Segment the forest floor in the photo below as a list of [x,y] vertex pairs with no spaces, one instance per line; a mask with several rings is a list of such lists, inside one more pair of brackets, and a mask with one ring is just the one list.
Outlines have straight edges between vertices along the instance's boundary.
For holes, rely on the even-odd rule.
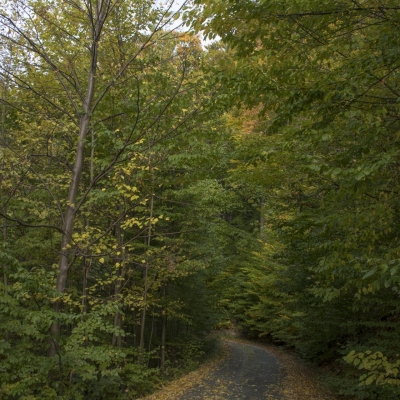
[[169,384],[159,391],[143,400],[236,400],[335,400],[334,396],[323,389],[318,383],[313,370],[294,355],[277,346],[267,346],[243,340],[229,338],[223,340],[225,352],[216,359],[203,365],[198,369]]

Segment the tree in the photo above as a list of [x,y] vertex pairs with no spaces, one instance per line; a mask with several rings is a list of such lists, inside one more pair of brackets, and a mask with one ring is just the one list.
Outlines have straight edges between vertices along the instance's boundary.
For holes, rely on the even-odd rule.
[[[354,373],[358,378],[340,382],[342,392],[362,398],[397,398],[397,346],[388,343],[397,343],[398,276],[397,271],[398,252],[396,216],[397,212],[398,114],[398,59],[394,30],[399,21],[399,7],[394,1],[374,2],[293,1],[281,2],[246,1],[204,2],[193,24],[211,37],[219,35],[226,44],[236,51],[236,60],[227,68],[221,68],[218,79],[226,85],[226,94],[231,101],[259,111],[258,124],[263,126],[264,142],[255,152],[259,161],[253,172],[240,163],[238,172],[250,180],[256,175],[259,186],[267,190],[265,207],[270,210],[269,223],[281,245],[274,256],[280,264],[264,272],[266,284],[259,288],[259,266],[248,272],[247,304],[244,311],[246,324],[260,334],[268,334],[277,339],[293,345],[306,356],[320,362],[331,361],[341,355],[350,354],[345,360],[354,366],[339,366],[349,377]],[[370,360],[385,357],[388,369],[384,371]],[[361,358],[372,354],[358,371]],[[283,303],[276,303],[277,293],[282,295]],[[276,176],[278,180],[268,180],[269,175]],[[270,295],[263,296],[267,287]]]
[[[158,40],[163,40],[170,32],[161,32],[172,18],[169,10],[153,9],[146,2],[133,4],[121,4],[111,1],[81,3],[77,2],[68,3],[61,14],[56,3],[19,2],[15,7],[3,11],[1,17],[5,40],[17,48],[21,62],[10,70],[3,64],[3,76],[8,77],[19,90],[26,93],[30,102],[42,99],[34,111],[30,110],[31,115],[44,114],[48,119],[64,117],[69,130],[78,130],[78,138],[73,140],[76,147],[75,154],[69,161],[71,174],[66,201],[58,203],[62,228],[54,227],[62,232],[57,289],[60,293],[64,291],[71,260],[71,247],[76,216],[91,190],[117,164],[142,137],[146,129],[136,132],[135,125],[140,119],[140,83],[135,75],[136,68],[144,68],[137,60]],[[101,121],[113,121],[125,113],[105,114],[100,111],[101,105],[113,97],[113,89],[125,82],[136,82],[137,86],[134,90],[138,96],[138,108],[130,121],[131,131],[120,139],[121,144],[113,153],[112,157],[107,164],[103,166],[89,184],[80,192],[81,180],[84,169],[84,161],[87,135]],[[174,94],[164,103],[164,107],[156,117],[160,118],[178,94],[182,83],[182,79],[177,84]],[[135,18],[137,26],[133,34],[129,32],[130,18]],[[59,334],[59,325],[54,322],[51,332],[55,339]],[[111,48],[116,58],[116,64],[112,63],[106,51]],[[28,76],[39,72],[46,81],[46,88],[38,77]],[[139,31],[151,28],[151,34],[140,35]],[[55,312],[60,311],[60,302],[55,302]],[[56,346],[52,345],[51,354],[55,356]],[[81,80],[84,72],[88,73],[87,80]],[[55,198],[50,188],[44,183],[50,195]],[[61,213],[62,203],[66,204],[66,211]],[[142,14],[147,8],[147,16]],[[154,121],[147,128],[154,126]],[[104,44],[104,50],[99,47]],[[136,43],[132,47],[132,40]]]
[[[176,182],[166,171],[168,158],[187,152],[185,148],[207,118],[220,115],[205,107],[215,89],[202,71],[203,55],[198,40],[169,27],[175,13],[146,1],[131,2],[109,1],[79,2],[35,1],[27,1],[3,6],[1,12],[1,33],[10,64],[3,59],[1,66],[3,80],[8,83],[7,96],[1,100],[5,114],[5,134],[2,138],[3,161],[1,196],[1,214],[7,225],[8,244],[1,251],[1,264],[6,266],[7,286],[2,284],[2,331],[10,334],[2,349],[3,375],[1,393],[10,398],[22,395],[52,398],[61,395],[72,398],[125,395],[121,387],[137,392],[149,390],[157,379],[155,369],[158,363],[159,328],[163,323],[163,341],[177,341],[181,334],[176,327],[184,320],[189,324],[195,319],[188,304],[194,299],[187,295],[188,305],[179,300],[187,289],[182,282],[190,276],[201,281],[200,272],[205,264],[193,259],[193,246],[182,252],[178,246],[184,238],[179,234],[185,224],[162,217],[166,208],[163,184],[170,178],[170,187],[181,189],[178,176]],[[187,340],[176,355],[176,363],[191,342]],[[203,141],[216,134],[208,129]],[[171,345],[165,358],[174,357]],[[50,342],[49,358],[44,356]]]

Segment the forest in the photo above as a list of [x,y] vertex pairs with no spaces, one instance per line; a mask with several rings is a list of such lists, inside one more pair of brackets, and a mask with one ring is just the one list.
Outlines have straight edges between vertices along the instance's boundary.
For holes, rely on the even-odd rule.
[[0,269],[0,398],[5,400],[134,399],[156,390],[161,384],[197,367],[216,347],[209,332],[232,327],[248,338],[292,349],[317,368],[326,370],[325,383],[342,399],[390,400],[400,398],[400,223],[400,95],[400,4],[395,0],[202,0],[183,1],[121,0],[3,0],[0,5]]

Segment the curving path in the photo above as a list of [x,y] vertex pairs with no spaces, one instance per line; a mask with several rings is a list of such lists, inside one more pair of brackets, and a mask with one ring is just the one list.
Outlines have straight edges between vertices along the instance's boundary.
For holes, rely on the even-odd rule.
[[203,400],[210,399],[236,400],[238,399],[243,400],[280,399],[277,388],[280,381],[283,375],[282,369],[277,359],[265,349],[249,344],[237,342],[224,341],[230,348],[230,356],[215,370],[178,399],[179,400]]

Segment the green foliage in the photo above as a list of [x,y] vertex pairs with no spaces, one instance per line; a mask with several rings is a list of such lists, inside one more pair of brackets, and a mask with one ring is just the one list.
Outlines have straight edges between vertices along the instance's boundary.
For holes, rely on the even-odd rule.
[[[257,257],[247,257],[247,262],[231,272],[239,277],[224,295],[234,303],[241,326],[248,334],[269,337],[294,347],[305,357],[319,363],[329,363],[340,371],[336,387],[342,394],[362,399],[398,398],[396,371],[399,338],[398,209],[399,120],[398,116],[399,56],[394,26],[398,24],[400,15],[396,2],[390,0],[381,2],[323,1],[232,1],[225,2],[197,1],[203,7],[191,11],[193,26],[211,37],[220,36],[235,59],[231,63],[220,62],[217,78],[222,84],[228,102],[243,107],[231,113],[230,126],[236,136],[235,167],[230,175],[242,191],[251,191],[264,199],[264,228],[261,233],[265,245]],[[365,364],[357,354],[373,353],[364,356]],[[350,353],[346,362],[341,358]]]
[[[0,29],[4,34],[1,50],[1,109],[2,113],[0,187],[0,209],[2,217],[2,239],[9,243],[0,260],[4,278],[0,285],[1,380],[0,398],[74,399],[131,398],[152,391],[163,379],[198,364],[206,337],[218,318],[216,294],[210,287],[216,272],[214,264],[223,251],[222,246],[213,250],[213,241],[224,226],[222,212],[233,208],[233,196],[221,184],[230,158],[224,151],[232,145],[221,117],[222,108],[213,108],[211,101],[216,88],[204,66],[209,58],[197,37],[170,29],[176,15],[151,1],[117,2],[110,0],[99,5],[90,1],[90,12],[74,1],[60,7],[60,2],[32,0],[0,8]],[[91,35],[101,15],[105,16],[101,31]],[[70,196],[74,182],[78,182],[75,201]],[[66,220],[72,209],[73,224],[67,229]],[[92,100],[86,98],[93,84]],[[68,261],[63,270],[60,259]]]
[[384,385],[399,385],[400,383],[398,378],[400,361],[398,359],[396,362],[390,363],[387,358],[380,352],[372,353],[369,349],[364,353],[356,353],[353,349],[344,359],[345,361],[356,366],[364,372],[367,372],[360,377],[360,385],[370,385],[373,383]]
[[[400,231],[399,224],[399,57],[397,31],[400,15],[395,0],[357,2],[328,0],[270,1],[195,1],[196,7],[183,9],[186,21],[208,38],[222,38],[203,51],[199,38],[185,33],[169,34],[167,25],[179,17],[148,0],[112,3],[97,41],[91,35],[91,15],[73,1],[58,8],[58,1],[24,1],[0,7],[1,50],[1,144],[0,193],[3,241],[0,262],[4,277],[0,285],[0,349],[1,397],[8,398],[72,399],[129,398],[151,391],[164,379],[195,367],[203,355],[206,334],[215,327],[233,323],[249,336],[273,340],[294,347],[303,357],[338,370],[338,378],[332,382],[344,396],[366,399],[396,399],[399,394]],[[84,98],[94,84],[90,111]],[[73,223],[66,233],[66,217],[72,209]],[[69,196],[77,178],[76,201]],[[87,122],[84,138],[79,142],[78,133]],[[77,149],[82,149],[82,163],[77,162]],[[66,258],[66,271],[57,261]],[[65,276],[65,288],[58,285]]]

